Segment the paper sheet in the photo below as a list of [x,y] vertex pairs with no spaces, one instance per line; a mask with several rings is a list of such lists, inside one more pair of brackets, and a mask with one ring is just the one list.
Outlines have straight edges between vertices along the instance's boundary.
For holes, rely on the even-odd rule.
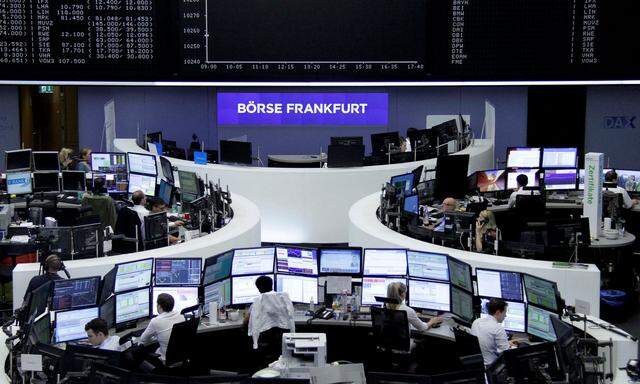
[[341,294],[346,291],[346,294],[351,294],[352,286],[352,278],[349,276],[328,276],[326,282],[326,294]]

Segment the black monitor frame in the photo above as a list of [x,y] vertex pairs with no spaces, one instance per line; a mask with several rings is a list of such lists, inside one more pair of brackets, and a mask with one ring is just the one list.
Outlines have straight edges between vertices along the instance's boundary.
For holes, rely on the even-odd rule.
[[[541,169],[542,161],[542,147],[530,147],[514,146],[512,147],[507,147],[506,153],[505,162],[507,169]],[[513,167],[515,166],[509,166],[508,161],[510,152],[520,150],[522,149],[538,149],[539,154],[539,158],[538,165],[529,167],[521,166]]]
[[[319,276],[346,276],[357,277],[362,276],[363,270],[363,262],[364,264],[363,255],[363,247],[319,247],[318,250],[318,272]],[[321,263],[322,255],[322,251],[329,251],[331,250],[351,250],[358,251],[360,260],[360,267],[358,272],[354,273],[341,273],[325,272],[321,272],[321,268],[322,262]]]
[[[524,293],[528,304],[530,304],[546,310],[555,313],[560,314],[561,312],[558,287],[556,282],[538,277],[527,273],[522,273],[522,277]],[[553,285],[555,293],[556,308],[551,308],[541,304],[536,303],[532,303],[529,298],[527,291],[527,277],[531,277],[539,280]]]
[[[513,299],[509,299],[502,297],[500,298],[506,301],[520,302],[524,302],[525,296],[524,290],[523,273],[515,271],[501,270],[489,268],[481,268],[477,267],[475,270],[476,282],[479,286],[478,275],[478,271],[485,271],[503,273],[511,273],[518,274],[520,278],[520,295],[521,295],[520,299],[515,300]],[[478,295],[481,296],[479,293],[479,287],[478,290]]]
[[220,139],[219,146],[220,163],[234,164],[251,165],[253,161],[252,154],[252,143],[247,141],[221,140]]
[[[134,173],[141,174],[145,175],[158,176],[157,161],[156,156],[152,154],[132,152],[127,152],[127,164],[129,172],[130,173]],[[130,157],[133,156],[140,156],[146,158],[151,158],[153,159],[154,167],[154,173],[149,173],[138,170],[132,170],[131,168],[131,164]]]
[[[279,274],[286,274],[298,276],[317,277],[319,276],[320,262],[320,256],[318,248],[310,247],[305,247],[293,246],[285,244],[275,244],[275,254],[274,258],[275,266],[274,270],[276,275]],[[296,249],[310,251],[315,251],[316,261],[316,269],[317,273],[314,275],[312,274],[298,273],[287,271],[278,271],[277,252],[277,248],[288,249]]]
[[392,149],[396,148],[399,149],[401,144],[400,141],[400,135],[398,131],[390,132],[377,133],[371,134],[370,138],[372,147],[372,156],[387,156],[389,151],[388,144],[393,144]]
[[[60,172],[59,156],[58,152],[52,151],[32,151],[32,164],[34,172]],[[36,161],[36,158],[42,156],[42,158],[49,157],[48,159],[44,159],[49,161],[54,160],[51,164],[55,163],[55,167],[39,167],[38,165],[39,161]]]
[[160,156],[160,162],[162,170],[163,175],[167,180],[171,184],[175,185],[175,180],[173,171],[173,167],[170,161],[167,157],[163,156]]
[[[275,262],[276,264],[276,249],[275,244],[274,246],[260,247],[253,247],[237,248],[233,249],[233,255],[232,264],[231,277],[237,277],[255,275],[263,274],[266,275],[275,275],[276,269]],[[242,274],[233,274],[233,264],[235,261],[235,253],[238,251],[249,250],[253,249],[273,249],[273,263],[271,272],[250,273]]]
[[[473,294],[473,280],[472,267],[471,265],[456,258],[449,256],[448,257],[449,280],[450,284],[454,285],[461,289],[471,293]],[[466,268],[468,272],[469,281],[471,286],[471,289],[465,288],[467,287],[462,287],[459,285],[453,282],[451,278],[451,263],[457,263]]]
[[477,314],[480,318],[482,314],[482,300],[487,300],[487,302],[493,299],[500,299],[504,301],[508,304],[509,303],[519,303],[523,304],[525,309],[524,318],[524,330],[519,330],[517,331],[505,329],[506,332],[510,334],[515,333],[525,333],[527,329],[528,324],[528,303],[523,300],[510,300],[492,297],[486,296],[479,296],[478,294],[477,299],[478,299],[480,312]]
[[370,250],[381,251],[394,251],[401,250],[405,252],[405,257],[406,269],[404,274],[395,275],[377,274],[367,274],[366,277],[388,277],[386,278],[400,277],[407,278],[408,274],[408,262],[406,252],[409,251],[405,248],[363,248],[362,255],[362,276],[365,277],[365,271],[364,273],[365,267],[366,255],[366,251]]
[[[156,185],[157,192],[156,190],[155,196],[163,201],[168,207],[172,206],[173,203],[176,190],[176,187],[172,184],[168,182],[163,179],[160,179],[160,183]],[[170,189],[168,201],[164,199],[161,193],[163,186]]]
[[[202,267],[202,272],[201,281],[203,285],[208,285],[231,277],[231,267],[232,269],[234,251],[232,248],[231,250],[212,256],[204,260]],[[221,279],[215,279],[211,281],[205,281],[206,271],[207,268],[213,265],[218,264],[217,262],[219,258],[224,256],[230,254],[231,264],[229,270],[229,274]]]
[[[454,285],[449,282],[450,286],[450,307],[451,313],[459,318],[465,325],[470,326],[475,318],[475,296],[471,293]],[[454,311],[453,300],[453,290],[459,291],[461,294],[471,296],[471,308],[472,318],[470,319],[464,317],[463,314]]]
[[[5,162],[6,172],[10,172],[31,171],[32,167],[32,149],[21,149],[15,150],[5,151]],[[9,162],[11,156],[24,156],[26,157],[18,160],[25,160],[28,155],[28,163],[29,161],[28,167],[24,166],[16,168],[9,168],[10,160]]]
[[[114,323],[117,329],[120,326],[137,322],[138,320],[146,318],[151,317],[153,312],[150,306],[154,305],[152,302],[152,286],[145,287],[131,290],[129,290],[117,293],[114,296],[115,303],[114,316],[115,318]],[[149,297],[148,303],[149,301],[148,311],[147,315],[143,315],[135,318],[129,319],[118,323],[117,297],[121,295],[128,294],[132,294],[139,291],[144,291],[142,290],[146,290]]]
[[[111,296],[106,300],[102,303],[100,304],[99,309],[100,318],[104,319],[107,323],[107,326],[109,329],[115,327],[115,296]],[[103,309],[107,307],[111,307],[111,317],[109,318],[106,317],[106,312],[105,314]]]
[[[82,340],[87,338],[86,334],[85,336],[80,338],[62,341],[57,341],[55,338],[55,329],[57,328],[58,320],[58,316],[59,318],[60,314],[74,311],[82,310],[85,310],[91,308],[96,308],[98,313],[97,315],[99,318],[100,314],[99,307],[97,306],[90,306],[86,307],[78,308],[63,310],[55,311],[54,313],[53,332],[52,339],[53,339],[52,343],[58,344],[63,342],[68,343],[71,341]],[[70,345],[72,344],[67,344],[67,348]]]
[[[61,186],[62,192],[69,193],[86,192],[86,173],[83,171],[75,171],[63,170],[62,173]],[[80,180],[80,175],[82,180],[82,189],[73,189],[67,188],[68,186],[65,182],[65,174],[68,177],[73,177],[78,179],[76,180],[68,180],[71,181],[76,181]]]
[[[98,302],[100,287],[100,276],[89,276],[91,277],[86,277],[70,279],[66,279],[54,280],[54,282],[51,297],[52,297],[52,301],[51,305],[53,310],[59,311],[64,310],[72,310],[85,308],[97,306]],[[56,289],[59,284],[74,282],[78,282],[79,281],[92,281],[95,286],[95,299],[93,303],[74,306],[72,304],[68,307],[61,308],[55,306]]]
[[[115,264],[116,276],[114,280],[114,294],[123,293],[151,287],[153,282],[153,273],[154,269],[153,264],[153,258],[147,258],[125,262]],[[148,286],[122,290],[120,291],[116,291],[115,286],[117,279],[117,272],[120,266],[137,263],[145,261],[150,261],[151,261],[150,275],[149,284]]]
[[[33,193],[44,192],[51,192],[60,193],[61,185],[58,171],[51,171],[49,172],[32,172],[32,189]],[[38,181],[38,179],[42,179],[39,181],[45,182],[45,186],[40,186],[41,182]],[[55,178],[55,186],[50,182],[54,180]]]
[[[202,275],[203,271],[202,266],[203,268],[202,258],[196,257],[164,257],[160,258],[154,258],[154,268],[153,272],[154,278],[154,286],[163,287],[177,287],[181,286],[185,287],[198,286],[202,285]],[[174,284],[158,283],[157,280],[157,273],[158,261],[167,260],[173,261],[177,260],[198,261],[200,262],[199,280],[197,284],[182,283],[178,284]]]

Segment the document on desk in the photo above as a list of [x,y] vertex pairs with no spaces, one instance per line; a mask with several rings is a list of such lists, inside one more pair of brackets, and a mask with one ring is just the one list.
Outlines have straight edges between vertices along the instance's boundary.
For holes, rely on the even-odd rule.
[[17,235],[12,237],[11,237],[10,241],[14,243],[18,243],[25,244],[29,242],[30,238],[28,235]]
[[311,368],[310,371],[311,384],[323,384],[346,383],[362,384],[366,383],[363,364],[346,364],[342,365],[328,365],[324,367]]
[[346,294],[352,294],[352,277],[348,276],[328,276],[326,279],[326,294],[341,294],[346,291]]

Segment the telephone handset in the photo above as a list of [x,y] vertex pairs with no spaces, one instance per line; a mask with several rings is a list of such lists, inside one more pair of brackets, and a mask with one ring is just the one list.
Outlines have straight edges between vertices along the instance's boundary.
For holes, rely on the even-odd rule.
[[314,312],[313,318],[324,319],[329,319],[333,318],[334,313],[333,309],[328,309],[324,307],[322,307]]

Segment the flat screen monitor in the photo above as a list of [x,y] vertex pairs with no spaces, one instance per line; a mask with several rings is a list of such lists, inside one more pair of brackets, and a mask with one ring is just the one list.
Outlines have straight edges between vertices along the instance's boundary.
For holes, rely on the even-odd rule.
[[207,163],[207,154],[206,152],[198,151],[194,151],[193,154],[193,159],[195,164],[204,165],[208,164]]
[[202,282],[204,286],[220,280],[227,279],[231,276],[231,270],[234,250],[222,254],[211,257],[205,260]]
[[408,289],[409,305],[410,307],[433,310],[440,311],[450,312],[450,286],[448,283],[410,279]]
[[32,185],[31,173],[27,171],[28,172],[11,172],[6,174],[6,179],[7,193],[13,195],[17,195],[30,194],[33,192]]
[[577,177],[578,177],[576,169],[546,169],[544,172],[544,186],[545,190],[576,190]]
[[115,324],[120,324],[129,322],[148,317],[150,316],[150,287],[122,293],[120,293],[115,295]]
[[469,161],[469,155],[450,155],[439,157],[437,160],[435,186],[435,197],[442,200],[448,197],[459,198],[465,197],[468,188],[467,181]]
[[109,153],[91,152],[91,164],[92,172],[107,174],[127,173],[128,172],[126,153]]
[[363,145],[363,137],[361,136],[352,136],[350,137],[346,136],[348,137],[331,137],[330,140],[330,145],[345,146],[354,146]]
[[30,171],[31,169],[32,152],[31,149],[23,149],[21,150],[5,151],[5,163],[7,172],[22,171]]
[[60,183],[59,176],[58,172],[34,172],[32,176],[33,176],[33,192],[60,192]]
[[252,165],[252,144],[249,142],[225,140],[221,140],[219,148],[220,152],[220,159],[223,163]]
[[[526,331],[527,333],[538,337],[546,341],[552,342],[556,341],[556,335],[551,318],[557,316],[556,314],[529,304],[527,314],[527,327]],[[507,316],[510,314],[507,311]]]
[[204,286],[204,298],[203,311],[205,314],[209,314],[209,303],[213,302],[218,303],[218,308],[231,305],[231,280],[227,278],[227,279],[212,283]]
[[160,182],[158,190],[158,198],[160,198],[167,206],[171,206],[173,201],[173,199],[174,187],[170,184],[164,180],[162,179]]
[[[507,305],[507,314],[501,325],[502,325],[507,332],[526,332],[526,304],[522,302],[506,301]],[[482,297],[481,299],[481,317],[484,318],[490,316],[488,312],[487,305],[491,299]]]
[[116,265],[116,275],[114,287],[114,293],[118,293],[126,291],[151,286],[151,279],[153,268],[153,259],[147,259],[120,264]]
[[156,176],[150,175],[146,175],[130,173],[129,176],[128,193],[132,194],[137,191],[143,191],[146,196],[155,196],[156,184]]
[[157,168],[156,157],[153,155],[142,154],[136,153],[127,153],[128,162],[129,168],[129,172],[157,176]]
[[308,303],[312,302],[317,305],[318,301],[318,278],[316,277],[289,275],[278,274],[277,277],[276,288],[278,292],[286,292],[289,296],[292,302],[297,303]]
[[153,287],[153,299],[152,303],[153,313],[154,316],[158,315],[157,308],[157,299],[160,294],[165,293],[171,295],[174,300],[174,311],[179,313],[185,308],[191,307],[199,304],[198,287]]
[[412,191],[414,184],[414,173],[408,173],[406,174],[399,175],[391,177],[390,184],[400,191],[404,191],[404,195],[410,195]]
[[320,251],[320,273],[330,275],[359,275],[362,270],[362,248],[322,248]]
[[29,303],[29,312],[27,318],[37,317],[44,313],[48,307],[48,302],[52,292],[53,284],[52,282],[48,282],[43,284],[39,287],[32,291]]
[[106,190],[109,194],[124,194],[128,193],[128,173],[104,173],[92,172],[92,182],[94,186],[96,181],[99,178],[103,179]]
[[543,148],[542,153],[542,168],[577,168],[577,148]]
[[505,300],[516,301],[523,301],[522,284],[522,278],[520,272],[501,271],[476,268],[477,284],[479,296],[501,298]]
[[173,169],[171,162],[165,157],[160,156],[160,162],[163,174],[167,181],[172,184],[175,184]]
[[363,275],[376,276],[406,276],[407,272],[407,259],[406,250],[402,249],[364,249],[364,266]]
[[407,258],[409,277],[443,281],[449,281],[448,256],[443,254],[407,250]]
[[469,292],[473,292],[472,278],[471,269],[470,265],[454,258],[450,257],[448,259],[449,275],[451,284],[452,284]]
[[277,273],[284,273],[315,276],[318,276],[318,264],[317,249],[309,248],[286,247],[278,246],[276,249],[276,257]]
[[541,148],[519,147],[511,147],[507,149],[507,168],[536,168],[540,167],[541,155]]
[[38,319],[33,322],[30,328],[30,333],[35,336],[35,341],[45,344],[50,344],[51,340],[51,328],[50,317],[48,314]]
[[85,329],[85,325],[92,320],[99,317],[99,307],[90,307],[88,308],[78,309],[66,311],[61,311],[55,312],[54,329],[54,344],[84,339],[88,338]]
[[506,189],[507,179],[507,175],[506,170],[502,169],[497,169],[495,170],[488,170],[480,171],[476,172],[476,187],[480,193],[484,193],[504,191]]
[[400,137],[399,132],[388,132],[376,134],[371,134],[372,156],[386,156],[391,146],[391,150],[400,148]]
[[327,153],[327,168],[354,167],[361,167],[364,163],[365,149],[364,145],[350,145],[346,146],[342,145],[329,145]]
[[178,175],[180,186],[181,192],[187,194],[194,195],[192,196],[199,197],[201,194],[198,179],[196,174],[192,172],[178,171]]
[[404,212],[416,215],[420,214],[419,213],[419,199],[417,194],[406,196],[405,196],[403,204],[403,210]]
[[[585,178],[585,171],[584,169],[580,169],[578,175],[578,189],[580,190],[584,190]],[[603,169],[603,171],[601,177],[602,182],[604,183],[604,175],[612,169]],[[620,184],[620,175],[619,177],[619,186]],[[618,172],[617,170],[616,173]]]
[[160,157],[163,153],[163,147],[161,143],[159,142],[148,142],[147,144],[147,148],[150,153],[154,155],[159,155]]
[[55,280],[54,283],[52,304],[53,310],[60,310],[77,308],[97,305],[99,288],[101,279],[98,275],[93,277]]
[[155,285],[159,286],[166,285],[199,285],[200,283],[202,258],[155,258]]
[[405,278],[372,277],[362,277],[362,289],[361,304],[364,306],[382,306],[382,303],[377,302],[375,299],[376,296],[381,297],[387,297],[387,288],[389,284],[399,282],[406,284],[407,282]]
[[33,151],[33,170],[37,172],[44,172],[51,171],[60,172],[60,165],[59,161],[58,152],[52,151]]
[[82,171],[62,171],[62,188],[63,192],[86,192],[86,173]]
[[558,308],[556,297],[557,287],[556,283],[551,281],[547,280],[527,274],[523,274],[523,279],[527,302],[552,311],[557,312]]
[[234,276],[258,274],[272,274],[274,271],[274,265],[275,247],[266,247],[264,248],[258,248],[236,249],[234,252],[232,267],[232,275]]
[[618,177],[618,186],[621,187],[630,192],[640,192],[640,171],[628,170],[616,170]]
[[450,286],[451,294],[451,313],[457,316],[465,322],[470,323],[474,320],[474,316],[473,297],[470,293],[460,289],[454,286]]
[[[231,280],[232,287],[231,292],[232,292],[231,303],[233,305],[253,304],[254,299],[260,295],[260,293],[255,284],[256,279],[263,275],[252,275],[250,276],[234,276]],[[273,279],[275,275],[266,275]]]
[[526,175],[528,179],[527,187],[539,187],[539,169],[512,169],[507,171],[507,190],[514,190],[518,188],[517,181],[517,177],[522,174]]
[[106,321],[108,328],[113,328],[115,325],[115,298],[116,297],[112,296],[103,303],[100,307],[100,317]]

